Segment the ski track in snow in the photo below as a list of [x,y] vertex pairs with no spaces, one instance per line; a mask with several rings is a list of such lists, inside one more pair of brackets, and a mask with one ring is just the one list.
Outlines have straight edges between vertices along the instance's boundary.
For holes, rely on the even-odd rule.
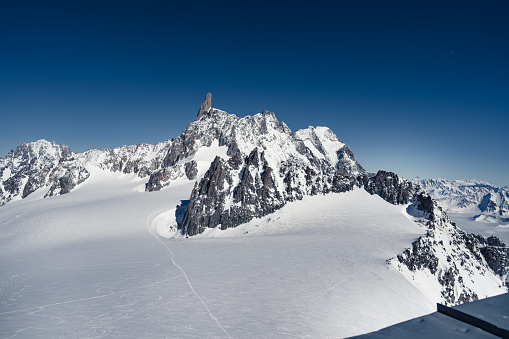
[[147,228],[151,235],[159,242],[163,245],[170,254],[170,258],[174,266],[179,269],[186,280],[188,285],[190,289],[203,305],[210,316],[215,322],[221,330],[225,333],[228,338],[233,338],[225,329],[211,311],[208,306],[200,296],[195,290],[187,275],[180,265],[177,264],[175,260],[175,256],[173,252],[157,235],[153,233],[150,227],[149,220],[152,215],[156,215],[161,212],[154,212],[147,217]]
[[90,297],[70,300],[54,303],[42,305],[24,309],[1,312],[0,315],[10,314],[15,313],[31,311],[26,314],[31,314],[43,311],[48,307],[67,304],[72,303],[97,299],[113,296],[140,289],[144,288],[165,282],[181,277],[182,275],[177,276],[173,277],[141,286],[136,287],[116,292],[113,292],[97,296]]
[[[205,302],[195,290],[187,275],[181,266],[176,263],[174,254],[168,246],[155,234],[151,231],[149,220],[153,218],[161,212],[152,212],[147,218],[147,229],[154,238],[163,245],[170,254],[170,258],[174,266],[179,269],[182,274],[161,281],[157,281],[152,283],[137,287],[115,292],[111,292],[91,297],[75,299],[54,303],[36,306],[28,308],[4,312],[1,312],[0,315],[25,312],[28,315],[46,311],[46,308],[62,305],[98,299],[110,297],[137,290],[179,278],[183,276],[192,292],[202,304],[210,316],[229,339],[232,337],[221,324],[217,318],[213,314]],[[119,320],[143,313],[171,302],[161,303],[141,310],[133,314],[122,316],[100,324],[99,326],[94,326],[96,329]],[[156,264],[143,272],[109,285],[97,289],[98,293],[103,292],[103,290],[125,281],[134,279],[136,277],[156,268],[160,264]],[[7,338],[12,338],[16,337],[25,331],[30,329],[34,329],[38,328],[43,329],[47,325],[37,325],[18,329],[13,335]],[[49,269],[87,269],[86,265],[83,267],[74,266],[62,267],[53,267],[45,266]],[[94,337],[99,338],[109,335],[108,330]],[[61,323],[66,321],[58,317]],[[73,337],[76,333],[70,336]],[[54,320],[56,317],[52,317]],[[105,265],[110,266],[111,264]]]
[[[45,311],[49,307],[63,305],[82,301],[86,301],[114,296],[141,289],[158,284],[173,280],[184,275],[179,275],[173,277],[141,286],[120,291],[92,297],[76,299],[55,303],[48,304],[24,309],[18,310],[9,311],[0,313],[2,315],[22,312],[26,312],[26,315],[30,315],[41,312]],[[101,323],[100,326],[112,323],[121,319],[129,318],[133,316],[133,315],[137,315],[170,302],[167,302],[162,304],[157,304],[148,308],[135,313],[117,318],[107,322]],[[27,330],[37,328],[42,329],[50,325],[38,325],[18,329],[15,334],[5,339],[17,337],[21,333]],[[60,319],[60,322],[56,324],[64,323],[66,321],[59,317],[52,316],[51,319]],[[102,338],[109,333],[105,333],[98,336],[95,336],[95,338]],[[98,318],[94,318],[95,321]],[[72,336],[75,337],[75,334]]]

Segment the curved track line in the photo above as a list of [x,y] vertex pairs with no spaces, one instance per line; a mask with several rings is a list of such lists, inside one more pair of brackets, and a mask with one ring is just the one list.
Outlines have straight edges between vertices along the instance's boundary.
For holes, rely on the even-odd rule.
[[152,231],[149,224],[150,215],[147,219],[147,228],[152,236],[159,242],[164,246],[171,255],[170,259],[175,267],[179,269],[186,280],[193,294],[197,297],[211,317],[216,323],[221,330],[225,333],[228,338],[232,338],[230,334],[226,331],[217,318],[212,313],[207,305],[204,301],[198,294],[195,290],[190,281],[187,275],[183,269],[176,262],[174,258],[174,254],[168,246],[156,235]]

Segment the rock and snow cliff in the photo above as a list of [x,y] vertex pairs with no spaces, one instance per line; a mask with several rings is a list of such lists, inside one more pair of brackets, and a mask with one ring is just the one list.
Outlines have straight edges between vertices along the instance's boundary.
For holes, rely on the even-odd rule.
[[509,249],[497,238],[492,236],[487,239],[483,236],[464,232],[453,223],[439,205],[426,193],[418,187],[418,193],[412,198],[411,203],[407,208],[407,212],[426,231],[425,235],[418,238],[412,245],[396,258],[391,260],[390,264],[395,266],[426,295],[432,300],[438,300],[447,305],[453,305],[476,300],[481,296],[487,295],[488,286],[490,281],[499,284],[501,290],[507,290],[506,282],[509,270]]
[[44,140],[20,144],[16,149],[11,151],[4,157],[0,159],[0,206],[12,200],[21,199],[40,189],[45,191],[45,197],[68,193],[78,185],[85,181],[90,175],[88,168],[93,167],[114,172],[135,173],[141,178],[147,177],[160,167],[171,142],[167,141],[159,143],[155,145],[143,144],[119,147],[112,150],[106,149],[92,149],[82,153],[74,153],[66,145],[60,145]]
[[[392,204],[405,206],[409,217],[422,226],[423,235],[399,255],[387,261],[399,270],[431,299],[451,304],[466,302],[488,294],[484,281],[499,285],[500,293],[507,290],[504,285],[509,265],[507,248],[497,239],[468,234],[457,228],[433,199],[418,185],[385,170],[371,175],[357,162],[351,150],[327,127],[309,128],[293,132],[272,113],[267,111],[242,118],[211,107],[211,94],[208,94],[196,117],[179,137],[154,145],[144,144],[75,153],[65,146],[41,140],[33,143],[23,144],[0,160],[0,204],[26,197],[37,190],[43,190],[45,197],[68,193],[90,177],[92,168],[135,175],[146,180],[146,191],[160,190],[179,180],[195,181],[195,185],[178,228],[183,235],[190,236],[201,233],[208,228],[231,228],[274,212],[289,203],[307,196],[346,192],[358,187]],[[491,197],[486,201],[485,196],[479,204],[492,211]]]

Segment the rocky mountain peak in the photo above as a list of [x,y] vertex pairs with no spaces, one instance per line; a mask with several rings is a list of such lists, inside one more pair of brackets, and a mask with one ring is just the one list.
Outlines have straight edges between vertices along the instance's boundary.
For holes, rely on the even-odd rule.
[[211,109],[211,103],[212,95],[209,91],[206,96],[204,100],[199,109],[198,114],[196,120],[199,120],[204,114],[209,112]]
[[22,143],[13,151],[9,153],[8,157],[13,158],[22,158],[29,159],[29,161],[36,161],[33,159],[39,159],[43,160],[47,159],[56,160],[70,156],[72,153],[70,149],[65,145],[59,145],[52,141],[51,142],[43,139],[41,139],[34,142],[26,143]]
[[[419,277],[440,293],[440,300],[452,304],[475,300],[481,292],[474,281],[488,275],[501,281],[500,290],[506,289],[502,283],[509,273],[509,250],[497,239],[471,235],[459,230],[436,202],[431,192],[427,193],[418,185],[385,170],[371,175],[357,162],[352,151],[328,127],[309,127],[294,133],[271,112],[266,110],[252,116],[240,117],[211,107],[211,94],[208,93],[199,110],[196,120],[190,123],[179,137],[154,145],[144,144],[120,147],[115,149],[94,149],[81,153],[73,153],[68,147],[43,140],[27,144],[21,144],[0,161],[0,206],[14,199],[24,198],[39,189],[43,189],[46,197],[69,193],[99,170],[135,175],[146,179],[146,191],[158,191],[177,182],[195,183],[177,228],[183,236],[194,236],[216,227],[223,229],[231,228],[272,213],[289,203],[310,196],[364,189],[392,204],[405,205],[410,218],[414,218],[426,234],[418,238],[409,248],[389,262],[409,278]],[[460,190],[480,190],[472,203],[476,209],[480,205],[485,211],[503,218],[507,218],[505,204],[509,199],[508,192],[488,187],[484,183],[435,181],[429,183],[420,181],[421,187],[440,185],[439,189],[454,197]]]

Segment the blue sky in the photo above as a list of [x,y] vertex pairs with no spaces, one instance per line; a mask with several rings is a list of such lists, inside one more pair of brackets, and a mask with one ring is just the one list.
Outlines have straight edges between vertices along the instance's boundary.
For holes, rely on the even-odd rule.
[[4,155],[19,144],[43,138],[67,145],[79,153],[90,148],[111,148],[127,144],[154,143],[178,136],[194,118],[206,92],[213,92],[213,106],[241,116],[254,114],[265,109],[272,111],[293,130],[319,125],[330,127],[353,151],[360,163],[370,171],[391,170],[405,177],[461,179],[474,178],[489,181],[497,185],[509,185],[509,33],[509,5],[502,1],[351,1],[275,2],[178,2],[158,0],[118,0],[30,1],[21,0],[0,2],[0,112],[1,116],[0,155]]

